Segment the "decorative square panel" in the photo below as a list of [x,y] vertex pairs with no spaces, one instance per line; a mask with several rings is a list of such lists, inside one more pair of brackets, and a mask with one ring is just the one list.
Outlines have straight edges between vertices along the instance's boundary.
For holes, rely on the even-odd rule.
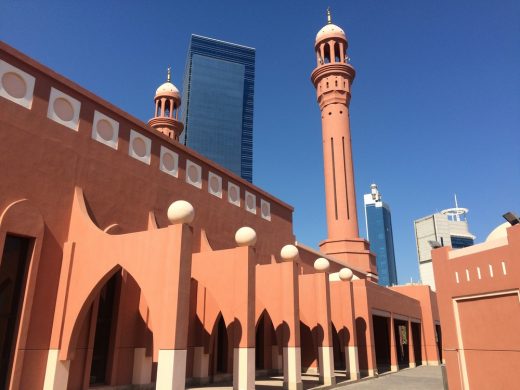
[[119,136],[118,138],[119,123],[105,115],[95,110],[92,128],[92,139],[93,139],[110,147],[117,150],[118,142]]
[[247,191],[245,191],[245,207],[248,212],[250,212],[254,214],[256,214],[257,210],[256,209],[256,196],[253,194]]
[[200,166],[189,160],[187,160],[186,165],[186,182],[198,188],[202,188],[202,173],[201,166]]
[[270,221],[271,219],[270,203],[262,199],[261,198],[260,207],[260,213],[262,218]]
[[216,197],[222,198],[222,178],[219,176],[211,172],[209,172],[208,181],[208,192],[213,195],[218,196]]
[[48,118],[73,130],[78,131],[80,109],[81,105],[79,101],[64,93],[52,87],[51,88],[47,116]]
[[129,155],[134,158],[146,164],[150,165],[151,151],[151,140],[135,130],[131,130],[130,132],[129,151]]
[[240,187],[234,183],[228,182],[228,202],[235,205],[240,207]]
[[161,145],[160,154],[160,170],[172,176],[178,177],[178,162],[179,158],[178,154],[168,149]]
[[5,98],[28,109],[31,109],[32,105],[35,81],[35,78],[27,73],[13,66],[2,60],[0,60],[0,96]]

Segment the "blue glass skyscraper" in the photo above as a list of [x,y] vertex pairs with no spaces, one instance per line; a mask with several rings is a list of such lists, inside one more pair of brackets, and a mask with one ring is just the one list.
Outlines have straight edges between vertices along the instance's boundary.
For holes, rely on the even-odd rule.
[[255,68],[255,49],[202,36],[192,35],[187,58],[183,87],[183,109],[182,118],[185,128],[180,140],[184,144],[247,180],[252,182],[253,171],[252,162],[254,76]]
[[380,285],[390,286],[398,284],[396,268],[390,207],[382,201],[376,184],[371,184],[371,193],[364,195],[365,216],[367,232],[367,238],[370,243],[370,249],[376,256],[376,260]]

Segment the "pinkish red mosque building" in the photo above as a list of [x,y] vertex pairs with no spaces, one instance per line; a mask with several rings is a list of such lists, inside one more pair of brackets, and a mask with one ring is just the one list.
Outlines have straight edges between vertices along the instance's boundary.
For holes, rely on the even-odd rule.
[[[178,389],[212,381],[232,380],[234,389],[254,389],[257,375],[282,374],[286,389],[302,389],[302,373],[315,373],[322,384],[335,384],[337,371],[350,380],[420,364],[437,365],[441,360],[439,317],[435,294],[426,286],[399,286],[388,288],[378,285],[375,259],[366,240],[359,238],[349,120],[349,106],[355,70],[347,61],[347,39],[343,30],[329,21],[318,33],[314,46],[317,66],[311,74],[322,118],[328,235],[317,251],[295,241],[292,222],[293,207],[176,142],[184,127],[177,118],[181,101],[178,89],[169,81],[156,89],[154,116],[147,125],[7,45],[0,44],[0,262],[0,387],[8,389],[87,389],[93,386]],[[493,263],[497,274],[502,270],[500,263]],[[457,271],[465,279],[464,267]]]
[[448,381],[450,390],[486,389],[515,389],[519,387],[520,351],[520,335],[518,331],[520,322],[520,222],[518,218],[512,223],[506,222],[491,232],[484,243],[456,250],[446,247],[433,250],[432,254],[435,279],[444,332],[443,338]]

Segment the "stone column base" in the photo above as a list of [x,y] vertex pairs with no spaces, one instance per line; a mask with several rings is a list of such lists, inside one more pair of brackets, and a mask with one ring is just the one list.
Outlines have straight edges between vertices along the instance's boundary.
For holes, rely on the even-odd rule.
[[350,379],[352,380],[356,380],[360,378],[359,364],[358,355],[358,350],[356,346],[347,346],[349,347],[345,350],[348,371],[350,375]]
[[285,389],[294,390],[301,390],[303,387],[301,376],[301,347],[283,347],[283,360],[284,380],[283,384]]
[[166,390],[184,390],[185,386],[187,350],[159,350],[158,361],[156,387],[157,389]]
[[146,356],[146,348],[134,348],[134,360],[133,371],[132,384],[147,384],[151,383],[152,367],[152,356]]
[[333,347],[327,346],[323,347],[318,347],[318,358],[319,370],[320,382],[327,386],[334,385],[336,382],[334,371]]
[[193,348],[194,352],[193,365],[193,377],[199,379],[208,378],[209,374],[209,354],[204,353],[204,347],[200,346]]
[[242,348],[234,348],[233,363],[233,390],[251,390],[255,388],[255,348],[250,348],[244,347]]
[[46,390],[67,390],[70,365],[70,361],[59,361],[59,349],[50,349],[48,355],[46,370],[43,389]]

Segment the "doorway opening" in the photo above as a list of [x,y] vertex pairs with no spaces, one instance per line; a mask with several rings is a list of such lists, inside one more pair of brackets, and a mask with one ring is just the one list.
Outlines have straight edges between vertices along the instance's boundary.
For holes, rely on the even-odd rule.
[[0,264],[0,388],[7,388],[9,383],[13,362],[17,336],[18,336],[21,307],[25,293],[28,266],[33,239],[25,237],[10,235],[6,235],[3,251]]

